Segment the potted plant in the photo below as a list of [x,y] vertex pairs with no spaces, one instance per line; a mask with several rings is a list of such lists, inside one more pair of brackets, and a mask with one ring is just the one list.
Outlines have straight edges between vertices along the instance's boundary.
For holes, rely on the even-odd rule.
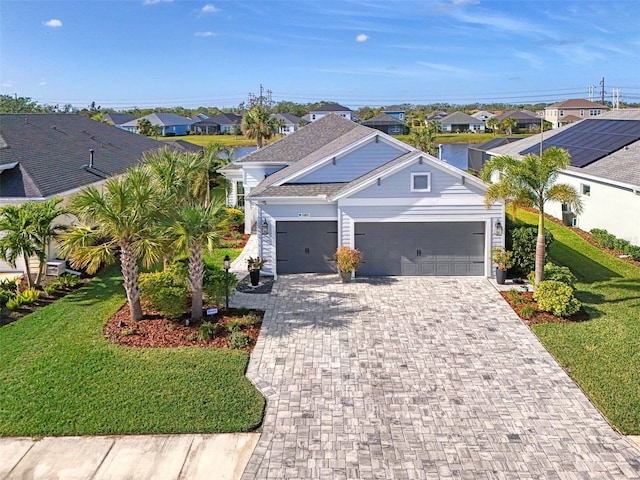
[[258,256],[256,257],[248,257],[247,261],[248,269],[250,275],[251,285],[256,287],[259,283],[261,267],[262,268],[267,261]]
[[362,261],[362,252],[347,246],[339,246],[334,255],[334,259],[337,263],[338,269],[343,282],[348,282],[352,277],[353,273],[360,265]]
[[513,266],[513,253],[504,249],[503,247],[495,247],[491,249],[492,257],[492,261],[496,266],[496,282],[501,285],[505,284],[506,278],[507,269]]

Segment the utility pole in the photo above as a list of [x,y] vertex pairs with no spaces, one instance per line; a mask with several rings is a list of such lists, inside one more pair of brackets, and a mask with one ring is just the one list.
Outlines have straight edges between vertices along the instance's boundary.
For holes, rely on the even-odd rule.
[[595,85],[589,85],[588,88],[588,100],[592,102],[594,101],[595,89]]
[[604,106],[605,98],[605,81],[604,77],[603,77],[600,83],[601,89],[601,104],[603,104]]
[[618,88],[613,88],[612,91],[612,103],[613,109],[617,109],[616,110],[620,108],[620,89]]

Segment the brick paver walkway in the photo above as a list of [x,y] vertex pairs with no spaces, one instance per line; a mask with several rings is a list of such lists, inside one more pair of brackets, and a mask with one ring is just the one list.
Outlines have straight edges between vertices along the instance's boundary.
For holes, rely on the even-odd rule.
[[343,286],[336,275],[297,275],[280,277],[269,300],[269,308],[247,374],[268,399],[263,432],[242,479],[367,479],[378,478],[419,479],[423,478],[464,479],[640,479],[639,451],[626,439],[617,434],[484,278],[398,278],[362,279]]

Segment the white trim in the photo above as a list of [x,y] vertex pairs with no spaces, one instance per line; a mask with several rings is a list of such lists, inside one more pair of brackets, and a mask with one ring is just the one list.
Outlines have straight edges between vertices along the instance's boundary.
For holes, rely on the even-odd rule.
[[[440,196],[424,197],[420,197],[374,198],[347,198],[339,200],[339,205],[344,206],[376,206],[380,205],[389,206],[453,206],[457,207],[462,206],[484,206],[484,197],[478,195],[476,198],[468,198],[453,194],[445,197]],[[502,204],[496,201],[492,206],[498,207]]]
[[[431,192],[431,172],[410,172],[411,177],[410,192]],[[427,177],[427,188],[415,188],[415,177]]]
[[338,221],[338,217],[324,216],[320,216],[316,217],[312,216],[306,217],[298,217],[300,216],[292,217],[284,216],[286,217],[276,217],[270,216],[275,222],[282,221],[288,221],[286,222],[295,221],[303,222],[322,221]]
[[494,217],[489,214],[480,216],[481,215],[471,216],[467,215],[457,216],[448,215],[417,215],[410,218],[406,217],[388,217],[383,219],[379,218],[357,217],[351,217],[354,223],[428,223],[454,223],[477,222],[483,222],[490,221]]
[[319,195],[316,197],[252,197],[248,200],[258,203],[260,205],[281,205],[291,204],[304,205],[311,204],[309,205],[320,204],[336,204],[337,202],[333,201],[329,201],[326,195]]

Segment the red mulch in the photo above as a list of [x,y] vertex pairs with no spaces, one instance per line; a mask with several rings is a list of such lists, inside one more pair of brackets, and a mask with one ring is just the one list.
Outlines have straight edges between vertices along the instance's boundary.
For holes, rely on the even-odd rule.
[[[105,337],[113,343],[135,348],[170,348],[187,346],[200,347],[230,348],[227,331],[209,341],[197,340],[198,329],[203,321],[225,325],[232,320],[239,320],[247,312],[231,309],[227,312],[222,312],[212,317],[206,317],[198,321],[191,320],[189,327],[184,325],[184,321],[188,316],[178,320],[167,319],[155,312],[145,309],[146,313],[141,321],[130,321],[128,304],[125,304],[115,315],[110,318],[104,329]],[[256,343],[260,330],[260,325],[255,326],[244,326],[240,331],[248,335],[250,340],[249,346],[241,350],[250,353]],[[249,312],[263,319],[264,312],[253,310]]]
[[[559,317],[547,312],[537,310],[537,304],[533,298],[533,292],[518,292],[519,294],[518,298],[524,300],[520,303],[516,304],[509,295],[507,291],[500,292],[503,297],[512,308],[520,317],[524,321],[530,325],[548,323],[574,323],[589,320],[589,314],[581,307],[579,311],[568,317]],[[525,318],[521,316],[521,310],[526,305],[532,305],[536,310],[533,316],[529,318]]]

